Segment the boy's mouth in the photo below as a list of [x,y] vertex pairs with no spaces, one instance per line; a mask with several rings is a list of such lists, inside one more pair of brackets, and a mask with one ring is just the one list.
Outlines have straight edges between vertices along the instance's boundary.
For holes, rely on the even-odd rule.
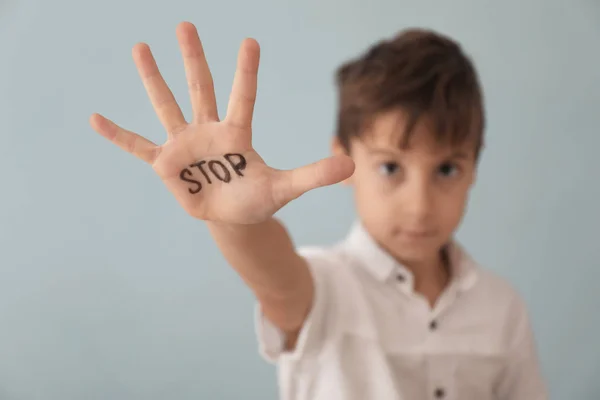
[[435,236],[435,230],[431,229],[402,229],[398,231],[398,236],[405,239],[412,240],[420,240],[430,238]]

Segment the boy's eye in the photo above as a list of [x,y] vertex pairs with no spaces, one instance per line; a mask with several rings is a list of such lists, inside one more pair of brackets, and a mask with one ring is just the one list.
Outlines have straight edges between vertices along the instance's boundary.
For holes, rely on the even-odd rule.
[[397,172],[398,168],[399,170],[399,165],[395,162],[387,162],[380,165],[380,171],[383,175],[388,176],[392,175]]
[[455,164],[449,163],[445,163],[441,165],[440,166],[438,172],[444,177],[451,177],[455,175],[459,172],[458,168]]

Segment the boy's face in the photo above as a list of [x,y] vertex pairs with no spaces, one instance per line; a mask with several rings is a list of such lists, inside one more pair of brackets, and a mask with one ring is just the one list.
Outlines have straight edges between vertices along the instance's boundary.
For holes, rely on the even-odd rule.
[[[382,114],[376,118],[368,131],[351,142],[350,153],[356,165],[355,174],[346,182],[353,186],[358,214],[367,231],[388,251],[402,262],[419,263],[434,262],[439,256],[439,251],[448,241],[459,224],[465,210],[469,191],[474,181],[476,169],[475,147],[471,142],[455,147],[441,146],[435,142],[426,123],[419,122],[415,127],[407,148],[403,149],[399,146],[404,130],[405,118],[402,112],[395,111]],[[343,151],[338,143],[334,141],[334,152]]]

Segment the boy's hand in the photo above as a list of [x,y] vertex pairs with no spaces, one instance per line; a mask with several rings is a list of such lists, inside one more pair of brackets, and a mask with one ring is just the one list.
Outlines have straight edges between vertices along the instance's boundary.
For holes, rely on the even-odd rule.
[[[160,147],[137,134],[124,129],[98,114],[91,115],[90,123],[96,131],[130,153],[150,164],[189,215],[204,220],[240,224],[263,222],[290,201],[310,190],[342,181],[353,173],[354,165],[349,157],[343,156],[330,158],[290,171],[277,170],[267,166],[252,147],[252,118],[257,88],[257,76],[259,60],[259,45],[249,38],[243,42],[238,55],[238,62],[226,116],[223,121],[219,121],[212,79],[196,29],[191,23],[181,23],[176,30],[183,57],[193,112],[193,121],[187,123],[172,93],[163,79],[148,46],[144,44],[137,44],[133,50],[133,58],[153,106],[168,135],[166,142]],[[293,143],[302,138],[290,138],[289,151],[294,151]]]

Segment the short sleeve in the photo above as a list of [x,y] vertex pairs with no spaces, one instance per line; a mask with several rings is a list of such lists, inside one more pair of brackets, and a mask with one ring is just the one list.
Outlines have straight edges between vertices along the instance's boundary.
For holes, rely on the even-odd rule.
[[331,269],[335,261],[326,251],[320,249],[302,248],[297,251],[307,261],[314,284],[314,295],[311,308],[299,333],[295,348],[291,351],[285,351],[284,347],[285,339],[283,332],[270,322],[263,314],[259,304],[255,307],[255,327],[261,356],[270,363],[276,363],[282,360],[298,360],[311,355],[317,354],[323,346],[327,339],[327,335],[332,332],[325,326],[332,323],[332,303],[329,298],[332,293],[330,289],[331,283]]

